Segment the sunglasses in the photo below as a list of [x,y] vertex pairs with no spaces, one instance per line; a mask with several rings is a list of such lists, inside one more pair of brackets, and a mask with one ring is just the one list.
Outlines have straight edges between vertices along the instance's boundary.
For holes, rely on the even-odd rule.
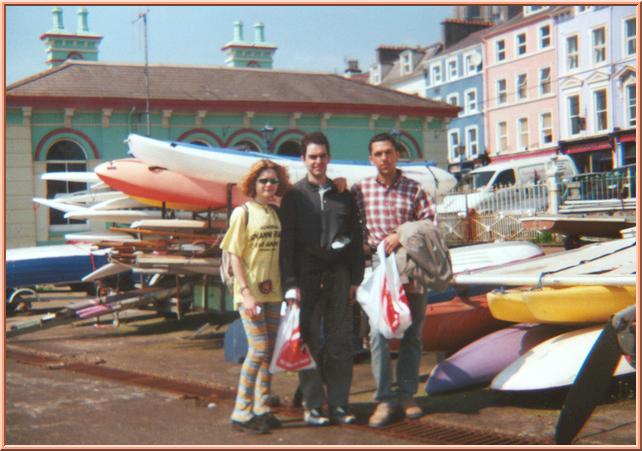
[[280,182],[281,181],[277,178],[272,179],[266,178],[263,178],[256,180],[260,183],[265,185],[266,184],[270,183],[274,185],[278,185]]

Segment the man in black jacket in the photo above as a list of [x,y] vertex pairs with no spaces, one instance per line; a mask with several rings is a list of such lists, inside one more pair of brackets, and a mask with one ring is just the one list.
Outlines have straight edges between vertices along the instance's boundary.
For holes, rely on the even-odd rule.
[[[282,229],[280,265],[286,299],[300,302],[301,309],[300,320],[301,337],[315,358],[319,369],[299,371],[299,381],[305,410],[304,419],[309,425],[322,426],[332,422],[342,424],[354,423],[355,418],[348,410],[348,400],[352,377],[353,356],[352,351],[353,306],[357,288],[362,281],[364,268],[361,230],[353,198],[349,191],[340,192],[326,174],[330,156],[330,145],[324,134],[316,132],[305,135],[302,143],[302,158],[308,172],[283,198],[280,209]],[[322,407],[326,400],[330,410],[329,417],[324,415]],[[321,336],[321,324],[323,328],[323,340]]]

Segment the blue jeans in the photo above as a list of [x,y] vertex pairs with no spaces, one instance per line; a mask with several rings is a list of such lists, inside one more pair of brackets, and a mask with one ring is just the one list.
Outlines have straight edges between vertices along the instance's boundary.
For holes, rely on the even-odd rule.
[[407,293],[411,313],[412,323],[405,332],[400,343],[396,370],[397,390],[393,392],[392,367],[391,356],[388,339],[371,330],[370,339],[371,365],[376,384],[375,400],[379,402],[396,402],[414,397],[419,385],[419,370],[423,345],[421,337],[425,316],[426,298],[425,294]]

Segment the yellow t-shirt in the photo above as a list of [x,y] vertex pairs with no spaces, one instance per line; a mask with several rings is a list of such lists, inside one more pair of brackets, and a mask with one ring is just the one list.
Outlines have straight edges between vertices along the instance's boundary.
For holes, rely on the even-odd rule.
[[[230,220],[230,225],[221,243],[221,248],[230,253],[241,257],[247,280],[247,285],[258,302],[281,302],[283,298],[280,276],[279,257],[281,226],[276,210],[269,206],[263,206],[255,201],[247,202],[248,211],[247,216],[248,220],[247,227],[245,222],[246,214],[242,206],[234,208]],[[235,309],[239,307],[242,301],[238,279],[234,279],[234,291]]]

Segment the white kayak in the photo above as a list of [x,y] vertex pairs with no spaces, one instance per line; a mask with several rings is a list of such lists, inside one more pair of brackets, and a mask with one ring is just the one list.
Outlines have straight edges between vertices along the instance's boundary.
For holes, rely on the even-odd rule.
[[[295,181],[304,177],[306,170],[300,158],[219,148],[208,148],[181,142],[162,141],[130,133],[127,140],[131,154],[149,165],[162,167],[192,177],[224,183],[237,183],[252,165],[260,159],[268,158],[288,168],[291,181]],[[441,198],[455,186],[456,180],[451,174],[427,162],[399,162],[398,166],[406,176],[419,182],[427,193],[436,199]],[[376,168],[368,162],[337,160],[332,160],[328,167],[329,178],[345,177],[349,186],[367,177],[376,175]]]
[[132,223],[130,227],[132,228],[153,229],[204,229],[207,225],[207,221],[200,220],[180,219],[144,219]]
[[[599,325],[565,333],[547,340],[533,348],[499,373],[493,380],[491,384],[491,389],[510,391],[519,391],[549,389],[567,386],[573,383],[582,365],[603,329],[603,325]],[[635,369],[626,358],[622,357],[614,373],[615,376],[633,373]]]
[[86,183],[96,183],[100,182],[99,177],[93,172],[73,172],[54,172],[42,174],[41,177],[42,180],[59,181],[73,182]]

